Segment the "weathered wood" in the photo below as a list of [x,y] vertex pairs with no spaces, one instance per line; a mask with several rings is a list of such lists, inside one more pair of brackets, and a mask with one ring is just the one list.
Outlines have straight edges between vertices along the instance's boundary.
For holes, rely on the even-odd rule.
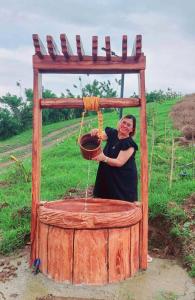
[[[79,108],[83,109],[84,107],[83,100],[78,98],[45,98],[40,100],[40,104],[41,108]],[[121,107],[139,107],[140,105],[140,100],[137,98],[100,98],[99,103],[99,107],[101,108],[105,108],[116,107],[114,108]]]
[[134,55],[137,60],[141,55],[142,53],[142,36],[140,35],[136,35],[136,37],[133,48],[132,55],[133,57]]
[[81,198],[75,201],[74,199],[66,200],[57,202],[50,202],[43,205],[39,207],[39,217],[40,221],[46,224],[54,225],[59,227],[66,228],[84,229],[87,228],[95,229],[102,228],[109,228],[122,227],[129,226],[135,224],[140,221],[142,217],[141,208],[136,206],[135,204],[117,200],[89,198],[86,200]]
[[126,60],[127,58],[127,35],[123,35],[122,42],[122,56],[123,60]]
[[41,151],[42,117],[42,112],[40,107],[39,100],[42,96],[41,79],[41,75],[35,68],[34,73],[34,89],[33,87],[34,92],[34,96],[33,117],[33,131],[32,154],[32,197],[31,220],[31,255],[30,264],[32,265],[34,261],[37,257],[36,248],[36,241],[38,232],[37,231],[37,207],[40,201],[40,187],[41,167],[40,163],[41,159]]
[[92,53],[93,61],[96,61],[97,60],[98,50],[98,36],[93,36],[92,39]]
[[130,228],[122,228],[118,229],[114,228],[116,229],[109,229],[109,255],[108,253],[109,261],[109,283],[120,281],[129,277],[130,277]]
[[40,258],[41,263],[40,265],[40,269],[43,274],[47,275],[48,273],[48,235],[49,225],[44,224],[40,222],[39,227],[39,249],[37,258]]
[[139,244],[139,223],[138,223],[133,226],[131,226],[131,240],[130,242],[131,246],[130,255],[131,269],[130,274],[131,272],[131,278],[139,269],[139,253],[140,255],[139,249],[140,251]]
[[73,269],[72,271],[73,261],[73,230],[66,229],[66,230],[61,228],[50,226],[49,230],[48,239],[48,276],[54,279],[55,281],[60,282],[67,281],[72,282],[72,275]]
[[76,40],[77,52],[79,59],[79,60],[83,60],[84,54],[85,56],[84,50],[81,39],[80,35],[76,35]]
[[140,71],[139,80],[139,94],[141,99],[140,116],[140,138],[141,160],[141,197],[143,214],[142,225],[142,248],[141,265],[140,265],[142,269],[147,269],[147,265],[148,243],[148,158],[147,135],[147,128],[146,109],[145,86],[145,76],[144,71]]
[[44,56],[44,59],[40,59],[37,55],[33,55],[33,63],[34,67],[38,69],[43,73],[60,73],[91,74],[110,74],[133,73],[139,73],[140,70],[145,69],[145,58],[142,54],[137,60],[136,57],[127,57],[126,61],[119,57],[112,57],[112,61],[108,61],[105,56],[98,56],[97,61],[94,63],[92,56],[84,56],[82,61],[78,62],[78,56],[71,56],[68,61],[65,60],[63,55],[56,56],[55,61],[48,55]]
[[84,283],[87,284],[107,284],[107,248],[108,232],[105,228],[104,230],[75,230],[74,249],[74,268],[73,283],[78,284]]
[[33,37],[33,41],[35,50],[35,54],[41,59],[45,56],[43,55],[47,55],[47,54],[46,50],[41,40],[38,35],[39,34],[33,34],[32,37]]
[[62,53],[63,53],[65,58],[68,59],[73,55],[73,52],[71,48],[70,44],[66,35],[67,34],[61,34],[60,37],[61,43]]
[[47,45],[49,54],[54,61],[58,54],[59,55],[60,55],[60,51],[59,51],[57,46],[52,36],[48,35],[47,36]]
[[111,59],[111,49],[110,40],[110,36],[106,36],[105,38],[105,42],[106,56],[107,61],[110,61]]

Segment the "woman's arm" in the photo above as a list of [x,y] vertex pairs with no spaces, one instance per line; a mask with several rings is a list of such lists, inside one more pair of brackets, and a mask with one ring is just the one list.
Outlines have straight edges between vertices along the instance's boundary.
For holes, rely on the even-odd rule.
[[135,148],[131,147],[128,149],[123,151],[123,150],[120,151],[117,158],[112,158],[105,156],[103,152],[101,153],[97,156],[93,158],[93,160],[100,161],[104,162],[111,166],[116,167],[122,167],[128,160],[132,155],[134,153],[134,149]]
[[[91,133],[91,136],[98,136],[99,130],[97,128],[93,128],[95,129],[92,129],[90,133]],[[106,141],[108,138],[104,130],[102,133],[102,135],[101,139],[104,141]]]

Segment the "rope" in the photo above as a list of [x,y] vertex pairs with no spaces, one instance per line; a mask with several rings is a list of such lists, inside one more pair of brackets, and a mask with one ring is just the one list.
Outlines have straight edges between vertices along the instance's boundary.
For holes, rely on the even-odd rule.
[[87,111],[91,110],[92,111],[97,111],[98,121],[98,136],[101,140],[103,133],[103,116],[101,111],[99,107],[99,97],[95,97],[93,96],[91,97],[83,97],[84,109],[83,113],[82,111],[82,116],[80,130],[79,134],[78,141],[79,142],[81,135],[82,130],[84,122],[84,117]]

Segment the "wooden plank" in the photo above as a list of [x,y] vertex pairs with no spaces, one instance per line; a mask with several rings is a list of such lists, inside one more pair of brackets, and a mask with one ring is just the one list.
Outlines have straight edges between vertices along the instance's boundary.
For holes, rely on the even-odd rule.
[[139,248],[139,223],[138,223],[135,225],[131,226],[131,234],[130,249],[131,247],[130,254],[130,263],[131,273],[131,277],[139,270],[140,260],[139,253],[140,255]]
[[110,40],[110,36],[106,36],[105,38],[105,42],[106,56],[107,61],[110,61],[111,59],[111,49]]
[[123,35],[122,42],[122,59],[125,60],[127,59],[127,35]]
[[39,227],[39,246],[38,259],[39,257],[41,262],[40,267],[40,269],[42,273],[46,275],[48,272],[48,237],[49,225],[45,225],[45,224],[40,222]]
[[41,166],[41,145],[42,123],[42,111],[40,107],[40,103],[39,100],[42,96],[42,90],[41,75],[38,70],[34,69],[34,89],[33,87],[34,93],[33,118],[33,128],[32,151],[32,197],[31,220],[31,253],[30,264],[32,265],[34,261],[37,257],[36,249],[37,221],[37,211],[38,205],[40,201],[40,188]]
[[140,35],[136,35],[136,36],[133,48],[132,55],[133,56],[137,59],[141,56],[142,52],[142,36]]
[[53,60],[54,59],[55,59],[57,55],[60,55],[60,53],[54,40],[52,36],[48,35],[47,36],[47,45],[49,54]]
[[41,40],[38,35],[39,34],[34,34],[32,35],[35,51],[35,53],[41,60],[45,54],[46,56],[47,54],[46,50]]
[[105,230],[75,230],[74,249],[74,267],[73,284],[79,284],[83,283],[88,284],[88,283],[93,284],[107,284],[107,248],[108,236],[108,232],[105,228]]
[[121,228],[119,229],[109,229],[109,255],[108,253],[109,261],[109,283],[120,281],[130,277],[130,228]]
[[63,53],[65,58],[68,59],[73,55],[73,52],[71,48],[70,44],[66,35],[67,34],[61,34],[60,37],[61,43],[62,53]]
[[[40,100],[41,109],[42,108],[79,108],[83,109],[84,107],[83,100],[80,98],[45,98]],[[100,98],[99,105],[100,108],[119,107],[139,107],[140,105],[140,100],[137,98]]]
[[147,269],[147,265],[148,243],[148,158],[147,135],[147,126],[146,109],[145,86],[145,75],[144,71],[141,71],[139,77],[139,94],[141,99],[140,116],[140,140],[141,162],[141,177],[141,193],[142,209],[143,213],[142,230],[142,242],[141,269]]
[[59,282],[67,281],[72,282],[72,277],[73,255],[73,230],[60,228],[51,226],[49,230],[48,239],[48,275],[56,281]]
[[98,56],[98,59],[94,65],[94,62],[92,56],[84,56],[82,61],[78,62],[78,56],[71,56],[68,61],[65,60],[63,55],[56,56],[55,61],[48,55],[43,57],[45,59],[41,59],[35,55],[33,57],[33,67],[39,69],[41,73],[58,73],[89,74],[108,74],[135,73],[139,73],[140,70],[145,69],[145,58],[142,54],[137,60],[136,57],[128,57],[125,61],[120,57],[112,57],[112,60],[108,61],[106,57],[102,56]]
[[80,61],[83,60],[84,54],[85,56],[84,50],[81,39],[80,35],[76,35],[76,39],[77,53]]
[[98,36],[93,36],[92,39],[92,53],[93,61],[96,61],[97,60],[98,50]]

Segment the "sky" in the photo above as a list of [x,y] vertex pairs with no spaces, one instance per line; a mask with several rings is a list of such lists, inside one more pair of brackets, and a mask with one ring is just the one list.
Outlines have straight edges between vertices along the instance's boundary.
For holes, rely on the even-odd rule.
[[[91,52],[91,40],[93,35],[98,35],[99,48],[104,47],[104,38],[109,35],[111,39],[111,50],[118,54],[121,54],[122,35],[126,34],[128,38],[128,53],[131,54],[135,37],[138,33],[142,35],[142,50],[146,57],[146,88],[148,92],[161,89],[165,91],[168,87],[183,94],[195,92],[195,35],[194,31],[195,25],[195,0],[189,0],[145,0],[140,1],[128,0],[55,0],[0,0],[0,97],[8,93],[24,96],[24,89],[33,87],[32,57],[34,50],[32,39],[32,34],[37,32],[46,48],[46,35],[52,35],[60,49],[60,34],[65,33],[68,37],[71,47],[76,55],[76,46],[75,37],[78,33],[81,36],[85,52],[88,56]],[[67,75],[59,74],[53,75],[43,75],[43,83],[44,89],[50,89],[58,95],[69,89],[74,93],[78,93],[79,89],[75,90],[73,84],[79,85],[79,74]],[[120,95],[120,90],[116,83],[115,78],[120,79],[120,75],[82,75],[82,84],[90,83],[95,79],[102,81],[110,80]],[[138,90],[137,75],[125,75],[125,83],[124,96],[128,97]],[[106,55],[100,49],[99,55]]]

